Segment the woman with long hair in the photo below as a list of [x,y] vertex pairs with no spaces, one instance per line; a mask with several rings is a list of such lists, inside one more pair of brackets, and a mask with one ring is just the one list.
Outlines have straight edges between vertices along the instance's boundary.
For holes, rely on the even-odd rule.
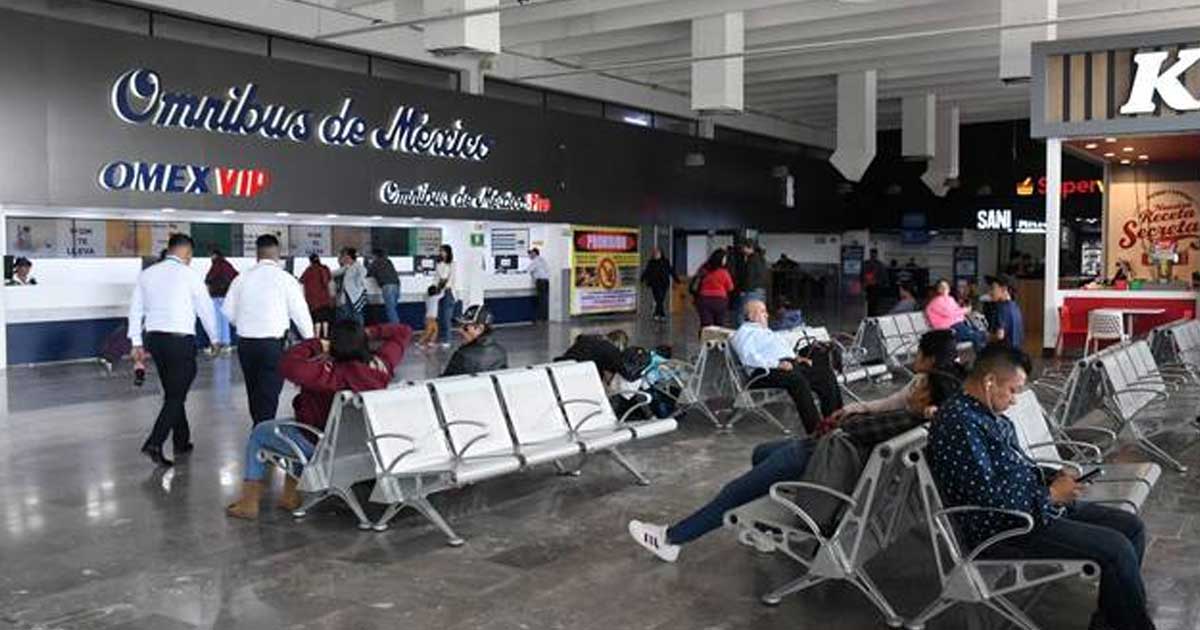
[[730,295],[734,288],[733,279],[726,267],[727,261],[727,253],[723,248],[713,252],[697,273],[699,277],[696,299],[696,306],[702,328],[706,326],[725,326]]
[[459,302],[455,293],[455,269],[453,248],[448,244],[442,244],[438,251],[438,260],[435,269],[438,290],[442,292],[438,307],[438,329],[439,340],[443,348],[450,346],[450,334],[454,327],[452,319],[456,316]]

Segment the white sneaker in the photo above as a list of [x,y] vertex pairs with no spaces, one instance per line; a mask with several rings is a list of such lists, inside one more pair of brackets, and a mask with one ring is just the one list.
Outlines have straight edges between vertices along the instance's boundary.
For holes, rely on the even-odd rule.
[[660,525],[631,520],[628,525],[628,529],[631,535],[638,544],[655,554],[658,558],[666,562],[673,563],[677,560],[681,546],[669,544],[667,540],[667,529],[666,525]]

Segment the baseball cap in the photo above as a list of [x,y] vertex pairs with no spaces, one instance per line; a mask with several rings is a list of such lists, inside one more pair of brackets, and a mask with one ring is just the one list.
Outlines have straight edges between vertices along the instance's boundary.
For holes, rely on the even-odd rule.
[[493,316],[489,309],[483,305],[477,304],[469,307],[454,322],[459,326],[472,325],[491,326],[493,322]]

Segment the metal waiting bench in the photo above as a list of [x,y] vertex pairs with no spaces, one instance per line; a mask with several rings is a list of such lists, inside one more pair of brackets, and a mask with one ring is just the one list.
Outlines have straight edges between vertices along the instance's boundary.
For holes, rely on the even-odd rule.
[[[1033,391],[1026,390],[1017,396],[1013,405],[1004,414],[1013,424],[1022,450],[1039,465],[1057,469],[1066,467],[1099,466],[1104,472],[1088,485],[1081,501],[1112,505],[1136,514],[1140,512],[1151,491],[1161,475],[1161,467],[1154,463],[1104,463],[1102,444],[1114,444],[1117,438],[1116,433],[1100,427],[1077,426],[1056,430],[1047,418]],[[1073,439],[1072,435],[1089,435],[1100,437],[1096,441]]]
[[1200,321],[1192,319],[1174,321],[1157,327],[1152,330],[1150,336],[1150,343],[1153,355],[1160,364],[1168,364],[1188,367],[1194,370],[1200,368]]
[[673,418],[625,423],[629,413],[649,402],[648,397],[619,418],[613,413],[594,363],[555,364],[551,365],[469,376],[443,378],[354,395],[353,405],[362,410],[377,483],[370,501],[389,505],[373,527],[381,532],[404,507],[412,507],[443,531],[452,547],[464,543],[427,499],[434,494],[515,473],[541,464],[552,464],[562,473],[568,472],[561,462],[568,458],[595,453],[606,453],[644,485],[648,481],[617,448],[621,444],[673,431],[677,426]]
[[[941,585],[941,594],[905,626],[910,630],[922,630],[927,622],[958,604],[982,604],[1022,630],[1039,630],[1038,626],[1009,596],[1068,578],[1079,577],[1094,580],[1099,577],[1099,567],[1090,561],[1057,559],[1029,559],[997,558],[987,551],[999,543],[1029,533],[1034,527],[1033,516],[1023,512],[974,506],[945,507],[921,448],[912,448],[905,455],[906,463],[915,468],[929,536]],[[1009,514],[1020,525],[1001,532],[984,541],[972,549],[967,549],[959,538],[955,521],[958,516],[971,513],[988,512]]]
[[854,344],[853,336],[845,335],[847,343],[843,343],[831,336],[827,328],[806,326],[779,332],[797,352],[811,343],[830,343],[840,349],[842,356],[842,369],[836,374],[837,380],[843,391],[855,401],[862,402],[862,398],[849,388],[850,384],[871,380],[881,380],[890,379],[891,374],[887,366],[880,364],[864,364],[868,350]]
[[[911,376],[913,372],[907,367],[916,356],[920,337],[932,329],[923,311],[914,311],[909,313],[869,317],[862,320],[855,336],[855,344],[865,349],[863,361],[878,361]],[[959,342],[957,346],[960,353],[972,349],[971,342]]]
[[1091,356],[1090,363],[1093,370],[1101,375],[1104,389],[1103,408],[1122,428],[1129,431],[1139,447],[1183,473],[1187,467],[1150,438],[1165,434],[1198,431],[1197,418],[1200,413],[1200,391],[1183,379],[1173,377],[1157,368],[1148,344],[1144,340],[1131,343],[1112,345]]
[[[806,569],[803,575],[761,597],[765,604],[776,605],[784,597],[828,581],[846,581],[858,588],[880,612],[889,626],[899,627],[903,620],[867,573],[866,564],[916,522],[910,509],[914,476],[902,457],[910,449],[924,445],[926,434],[924,428],[916,428],[877,445],[867,460],[851,495],[821,485],[799,481],[774,483],[769,495],[727,512],[724,517],[725,526],[735,530],[739,538],[766,552],[780,552]],[[832,524],[821,524],[804,508],[805,500],[821,496],[838,500],[842,504]]]

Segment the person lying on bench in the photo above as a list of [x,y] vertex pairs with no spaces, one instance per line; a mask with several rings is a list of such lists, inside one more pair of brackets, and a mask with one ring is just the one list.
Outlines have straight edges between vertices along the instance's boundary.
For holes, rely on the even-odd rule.
[[[834,373],[830,365],[814,365],[811,360],[796,357],[795,351],[781,335],[769,329],[767,307],[761,300],[749,300],[744,307],[745,320],[728,342],[752,378],[759,371],[766,371],[767,375],[753,382],[752,389],[777,388],[786,390],[792,399],[807,433],[813,433],[824,417],[828,417],[842,407],[841,393]],[[814,391],[821,402],[819,410],[813,400]]]
[[[354,320],[343,318],[332,325],[329,339],[311,339],[294,346],[283,355],[279,367],[281,376],[301,387],[292,404],[296,421],[323,431],[336,394],[346,390],[358,392],[387,388],[412,335],[412,329],[402,324],[386,324],[364,328]],[[246,519],[257,519],[267,464],[259,460],[258,453],[263,448],[288,456],[296,455],[288,442],[278,436],[271,422],[260,423],[252,432],[245,448],[243,484],[239,499],[225,509],[228,516]],[[279,507],[290,512],[300,507],[301,499],[297,489],[297,481],[301,471],[295,470],[285,478],[283,493],[278,502]],[[292,426],[277,427],[285,438],[300,448],[306,458],[312,457],[315,435]],[[369,350],[372,343],[379,344],[374,353]]]
[[[1088,626],[1092,629],[1149,630],[1155,628],[1146,610],[1146,594],[1140,571],[1146,540],[1144,525],[1136,515],[1102,505],[1077,502],[1083,489],[1073,470],[1065,469],[1050,478],[1020,450],[1012,422],[1003,416],[1025,384],[1030,367],[1029,358],[1021,350],[994,343],[980,353],[961,393],[943,405],[930,429],[926,450],[930,467],[946,507],[967,506],[1021,511],[1034,517],[1034,527],[1031,533],[1001,542],[986,553],[999,558],[1085,560],[1094,561],[1101,569],[1098,609]],[[992,511],[962,514],[956,524],[969,551],[994,535],[1023,524],[1013,517]]]
[[[675,562],[682,546],[720,527],[724,513],[768,494],[772,484],[783,481],[799,481],[804,475],[809,459],[821,438],[787,438],[762,444],[755,448],[752,457],[752,469],[726,485],[715,498],[686,518],[670,526],[633,520],[628,525],[629,532],[636,542],[664,561]],[[860,450],[870,450],[874,445],[892,438],[926,421],[937,406],[957,393],[959,385],[956,342],[950,331],[931,331],[921,337],[914,369],[918,374],[902,391],[907,393],[901,399],[894,396],[868,404],[868,408],[881,411],[898,410],[902,412],[851,417],[851,413],[860,413],[856,407],[842,417],[843,428],[853,432],[853,440]]]

